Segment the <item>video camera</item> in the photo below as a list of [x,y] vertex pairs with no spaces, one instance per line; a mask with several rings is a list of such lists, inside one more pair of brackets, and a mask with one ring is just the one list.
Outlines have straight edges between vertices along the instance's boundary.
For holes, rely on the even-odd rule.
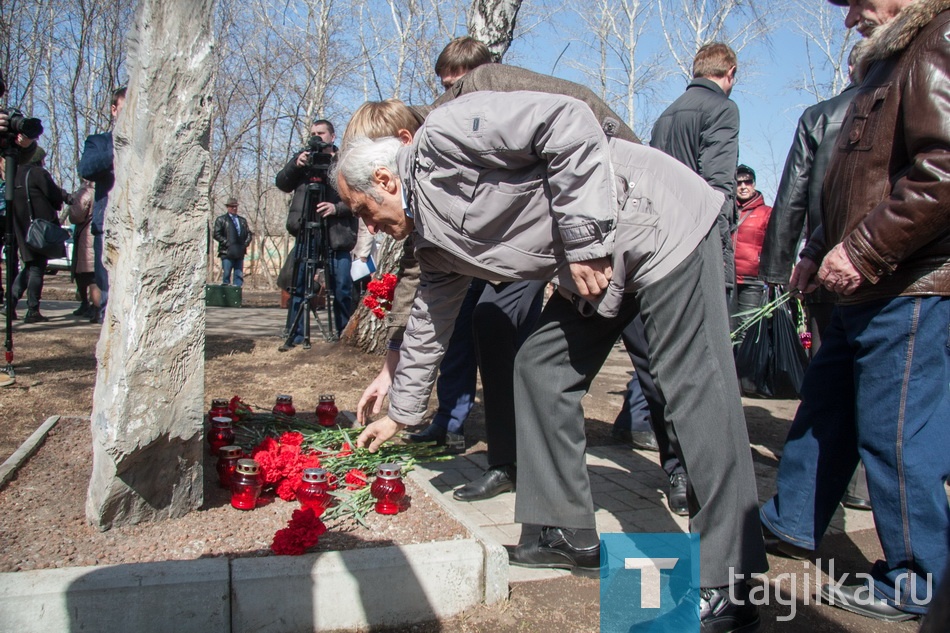
[[325,143],[319,136],[314,135],[309,138],[307,145],[302,151],[308,153],[308,167],[327,169],[331,163],[332,159],[332,154],[324,153],[323,150],[333,146],[329,143]]
[[[8,128],[6,132],[0,133],[0,149],[5,149],[13,146],[17,135],[21,133],[32,139],[38,138],[44,131],[41,120],[37,118],[25,117],[22,112],[16,109],[6,110],[0,108],[0,113],[8,114]],[[2,73],[0,73],[0,98],[4,97],[6,88]]]
[[36,139],[43,133],[44,129],[41,120],[37,118],[25,117],[22,112],[16,109],[8,110],[0,109],[0,113],[4,113],[8,115],[8,130],[0,134],[0,149],[5,149],[14,145],[17,135],[21,133],[32,139]]

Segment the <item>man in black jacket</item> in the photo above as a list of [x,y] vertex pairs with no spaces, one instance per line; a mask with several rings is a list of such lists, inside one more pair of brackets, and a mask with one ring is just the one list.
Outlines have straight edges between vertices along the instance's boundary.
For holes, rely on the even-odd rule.
[[[309,150],[303,150],[294,155],[288,163],[276,176],[276,186],[282,191],[293,194],[286,226],[288,231],[299,239],[294,251],[294,257],[299,259],[300,234],[305,218],[313,211],[313,218],[321,217],[326,224],[328,243],[325,247],[329,258],[327,286],[333,290],[334,325],[338,335],[344,329],[353,311],[352,284],[350,273],[351,258],[350,253],[356,243],[358,221],[347,206],[341,202],[335,189],[324,181],[327,169],[314,166]],[[312,147],[317,139],[323,146],[321,152],[332,156],[336,151],[334,127],[330,121],[318,118],[311,123]],[[289,309],[292,316],[302,300],[302,289],[304,285],[304,267],[299,265],[296,278],[291,280],[294,296]],[[312,183],[322,183],[323,199],[311,210],[303,209],[308,187]],[[303,332],[298,328],[293,343],[298,344],[303,342]]]
[[[800,117],[793,142],[787,157],[764,241],[761,255],[760,276],[767,283],[787,285],[796,259],[798,246],[802,237],[808,238],[821,224],[821,194],[823,181],[839,130],[855,92],[855,85],[851,84],[838,95],[807,108]],[[815,355],[820,347],[821,331],[828,324],[835,301],[835,293],[819,288],[805,297],[809,310],[809,330],[812,336],[811,357]]]
[[226,204],[227,213],[216,218],[213,228],[212,237],[219,243],[218,256],[222,262],[223,277],[222,284],[227,285],[231,284],[232,274],[235,287],[243,286],[243,261],[247,248],[251,240],[251,233],[246,219],[238,214],[238,200],[234,197],[230,197]]
[[[800,117],[793,142],[788,154],[761,253],[760,276],[767,283],[787,285],[796,257],[801,237],[809,238],[821,223],[821,193],[826,170],[834,150],[838,133],[856,91],[856,84],[852,83],[836,96],[807,108]],[[813,293],[803,296],[807,306],[809,332],[811,336],[810,356],[814,358],[821,345],[821,333],[830,321],[835,302],[835,294],[819,286]],[[864,466],[860,463],[841,503],[853,509],[867,510],[871,508]],[[854,47],[849,56],[849,73],[853,71],[855,52]]]
[[[725,198],[718,220],[724,264],[726,295],[731,295],[735,285],[735,267],[732,231],[735,226],[735,176],[738,160],[739,115],[737,105],[728,98],[736,81],[737,57],[730,47],[722,43],[709,43],[700,48],[693,61],[693,78],[684,93],[663,112],[655,123],[652,132],[651,145],[685,164],[706,180],[710,186],[724,194]],[[670,480],[668,502],[671,510],[680,515],[688,514],[688,477],[675,455],[666,455],[661,462]],[[654,431],[661,449],[670,442],[664,425],[654,423]],[[638,350],[637,356],[646,357],[646,350]]]
[[737,105],[728,98],[736,81],[737,57],[730,47],[723,43],[711,43],[703,46],[696,54],[693,64],[693,78],[685,92],[665,110],[654,124],[650,145],[679,160],[705,179],[710,186],[724,194],[725,200],[719,219],[719,227],[723,250],[727,294],[734,288],[735,272],[731,232],[735,225],[735,174],[738,162],[739,115]]

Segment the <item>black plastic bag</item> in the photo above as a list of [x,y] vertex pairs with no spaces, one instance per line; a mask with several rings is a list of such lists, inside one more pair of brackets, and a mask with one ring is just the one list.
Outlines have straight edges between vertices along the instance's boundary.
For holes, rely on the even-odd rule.
[[805,369],[808,363],[808,356],[802,344],[789,310],[783,305],[777,309],[769,320],[772,340],[772,350],[769,369],[772,397],[791,399],[799,397]]
[[771,314],[748,329],[736,355],[736,368],[743,395],[787,399],[798,398],[808,357],[800,341],[788,304],[781,304]]
[[772,342],[769,332],[768,319],[762,319],[745,332],[745,336],[738,349],[736,356],[736,367],[742,392],[746,395],[757,395],[769,397],[770,391],[768,384],[769,362],[772,355]]

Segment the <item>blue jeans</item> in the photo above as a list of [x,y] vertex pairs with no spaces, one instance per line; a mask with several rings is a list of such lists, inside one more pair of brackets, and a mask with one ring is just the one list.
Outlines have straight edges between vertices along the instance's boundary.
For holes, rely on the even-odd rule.
[[103,257],[104,243],[104,235],[101,233],[93,233],[94,259],[94,276],[96,285],[100,292],[100,315],[104,318],[108,298],[109,288],[109,283],[108,272],[104,265]]
[[950,537],[950,511],[944,486],[950,471],[950,297],[901,297],[855,305],[837,306],[822,337],[821,348],[809,366],[802,387],[802,401],[790,430],[779,467],[776,495],[761,509],[760,518],[770,530],[790,542],[811,549],[816,549],[849,483],[859,458],[865,463],[874,519],[886,560],[875,562],[871,571],[876,595],[902,610],[913,613],[926,613],[926,605],[916,603],[928,597],[927,574],[932,574],[932,591],[940,582],[947,562]]
[[237,259],[221,258],[223,274],[222,284],[227,285],[231,284],[232,273],[233,271],[234,285],[238,287],[243,286],[243,259]]
[[353,311],[353,300],[352,295],[353,283],[350,272],[351,264],[351,257],[349,251],[341,250],[334,250],[329,253],[333,276],[334,302],[333,308],[336,331],[338,336],[346,326]]
[[464,423],[474,405],[476,390],[477,368],[472,314],[485,287],[485,281],[473,279],[461,306],[454,327],[453,332],[439,368],[439,377],[436,384],[438,403],[438,409],[431,423],[453,433],[464,434]]

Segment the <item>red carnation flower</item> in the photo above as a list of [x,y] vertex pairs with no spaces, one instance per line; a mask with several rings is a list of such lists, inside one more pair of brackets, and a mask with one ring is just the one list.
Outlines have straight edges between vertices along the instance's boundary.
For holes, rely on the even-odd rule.
[[234,418],[239,419],[245,415],[250,414],[251,412],[250,406],[242,401],[239,396],[235,395],[229,402],[228,408]]
[[284,432],[279,439],[279,443],[283,446],[289,445],[290,446],[301,446],[304,440],[304,436],[298,432]]
[[344,480],[347,485],[347,490],[357,490],[367,486],[367,476],[361,469],[353,468],[346,473]]
[[311,507],[294,511],[287,527],[276,532],[271,548],[274,553],[280,555],[299,555],[316,546],[320,536],[326,532],[326,527]]

